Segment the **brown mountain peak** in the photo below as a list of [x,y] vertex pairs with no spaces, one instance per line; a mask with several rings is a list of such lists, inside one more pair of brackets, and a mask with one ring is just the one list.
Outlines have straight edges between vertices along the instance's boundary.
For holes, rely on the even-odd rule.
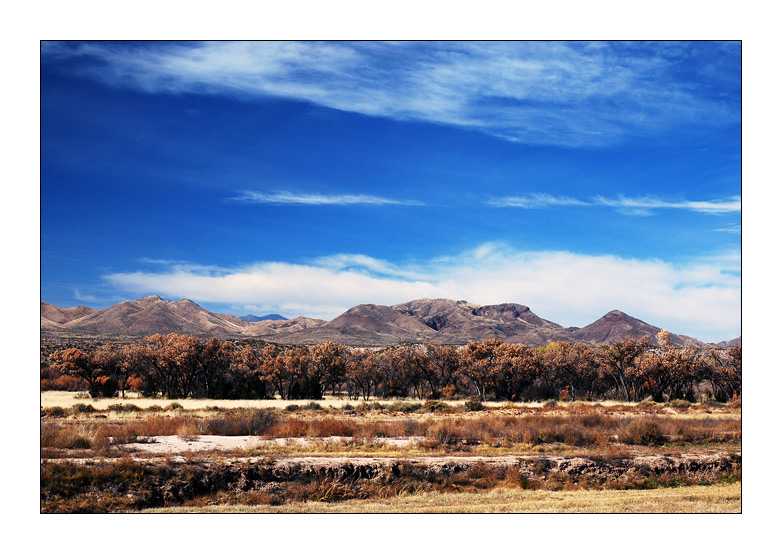
[[159,296],[155,295],[150,295],[141,298],[136,301],[136,302],[141,303],[153,303],[168,302]]

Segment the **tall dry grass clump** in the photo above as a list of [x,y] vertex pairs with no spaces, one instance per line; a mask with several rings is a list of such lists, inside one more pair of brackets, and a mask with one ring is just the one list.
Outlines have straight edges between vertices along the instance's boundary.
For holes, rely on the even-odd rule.
[[258,436],[266,435],[279,423],[279,417],[271,410],[260,409],[256,410],[250,409],[232,412],[216,417],[209,417],[204,420],[203,425],[204,434],[232,436],[243,436],[247,435]]
[[621,442],[627,444],[649,446],[660,445],[666,442],[666,437],[660,424],[657,420],[648,417],[632,418],[619,435]]

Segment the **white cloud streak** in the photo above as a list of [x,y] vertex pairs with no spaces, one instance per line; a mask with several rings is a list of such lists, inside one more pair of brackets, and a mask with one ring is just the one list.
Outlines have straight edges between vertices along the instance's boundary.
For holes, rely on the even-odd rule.
[[556,197],[549,194],[541,193],[534,193],[526,196],[515,196],[493,199],[486,202],[489,205],[497,207],[507,207],[533,209],[561,206],[587,206],[591,204],[571,197]]
[[[613,143],[623,138],[662,130],[683,122],[698,122],[709,125],[739,122],[740,108],[734,99],[707,92],[733,87],[740,81],[739,66],[740,49],[737,45],[672,43],[488,42],[419,43],[345,42],[264,42],[150,43],[135,46],[124,43],[42,43],[43,60],[70,60],[69,70],[114,86],[135,88],[151,93],[229,94],[245,98],[283,97],[364,115],[431,122],[478,130],[510,141],[576,147],[594,147]],[[712,62],[710,71],[694,69],[684,77],[679,69],[682,62],[692,62],[705,49],[722,49],[725,54]],[[690,63],[695,69],[706,66]]]
[[363,205],[383,206],[388,205],[408,205],[421,206],[422,202],[407,200],[398,200],[369,195],[357,195],[351,194],[331,195],[316,193],[297,193],[286,191],[275,191],[267,193],[252,191],[242,191],[239,195],[229,200],[244,203],[321,206],[328,205],[334,206]]
[[738,195],[721,200],[703,201],[667,201],[650,197],[634,198],[629,198],[621,197],[617,199],[608,199],[599,196],[595,198],[595,203],[598,204],[621,209],[634,210],[669,209],[683,209],[702,213],[715,214],[737,212],[741,212],[741,199]]
[[657,260],[626,259],[615,256],[592,256],[563,252],[523,252],[497,244],[486,244],[456,256],[403,265],[366,256],[343,254],[322,258],[307,264],[268,262],[237,268],[228,268],[211,274],[174,267],[167,271],[120,273],[105,276],[109,283],[120,290],[140,295],[155,294],[177,298],[186,297],[198,302],[254,305],[289,316],[302,315],[330,319],[356,304],[367,303],[390,305],[424,297],[462,299],[481,304],[516,302],[527,305],[538,315],[566,326],[584,326],[615,308],[653,324],[706,341],[725,340],[740,335],[741,297],[740,256],[736,253],[678,264]]
[[615,199],[611,199],[600,196],[595,196],[590,200],[586,201],[568,197],[558,197],[542,193],[537,193],[524,196],[515,196],[491,199],[485,203],[492,206],[516,208],[535,209],[564,206],[578,206],[585,207],[604,206],[616,208],[620,213],[627,215],[642,216],[651,215],[654,209],[677,209],[709,214],[720,214],[741,212],[741,196],[736,196],[706,201],[689,201],[685,200],[673,201],[650,197],[629,198],[621,196]]

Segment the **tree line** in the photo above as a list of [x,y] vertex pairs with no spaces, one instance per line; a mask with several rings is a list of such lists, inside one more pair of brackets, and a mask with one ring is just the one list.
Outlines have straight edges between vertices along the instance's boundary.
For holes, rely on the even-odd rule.
[[630,338],[594,347],[581,343],[555,342],[543,347],[531,347],[490,339],[459,347],[430,342],[375,350],[352,348],[331,341],[307,347],[264,344],[244,344],[212,338],[205,341],[193,335],[172,334],[148,336],[139,344],[105,344],[88,351],[74,347],[58,349],[42,359],[41,389],[86,388],[93,397],[123,395],[126,390],[136,390],[147,396],[163,395],[169,398],[259,399],[278,396],[283,399],[320,399],[325,392],[347,395],[351,399],[406,397],[429,399],[464,397],[514,401],[615,399],[635,402],[649,397],[656,401],[679,399],[695,400],[701,391],[721,401],[741,396],[741,346],[726,349],[674,347],[667,331],[659,332],[656,347],[648,337],[639,340]]

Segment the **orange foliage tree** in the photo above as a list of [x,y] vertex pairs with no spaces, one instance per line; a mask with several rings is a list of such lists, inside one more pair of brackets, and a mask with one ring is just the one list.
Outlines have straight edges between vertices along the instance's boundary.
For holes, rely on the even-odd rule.
[[51,366],[52,369],[61,373],[84,379],[88,385],[90,396],[97,397],[97,390],[98,380],[102,372],[102,367],[95,357],[76,348],[68,348],[53,352],[50,356]]

